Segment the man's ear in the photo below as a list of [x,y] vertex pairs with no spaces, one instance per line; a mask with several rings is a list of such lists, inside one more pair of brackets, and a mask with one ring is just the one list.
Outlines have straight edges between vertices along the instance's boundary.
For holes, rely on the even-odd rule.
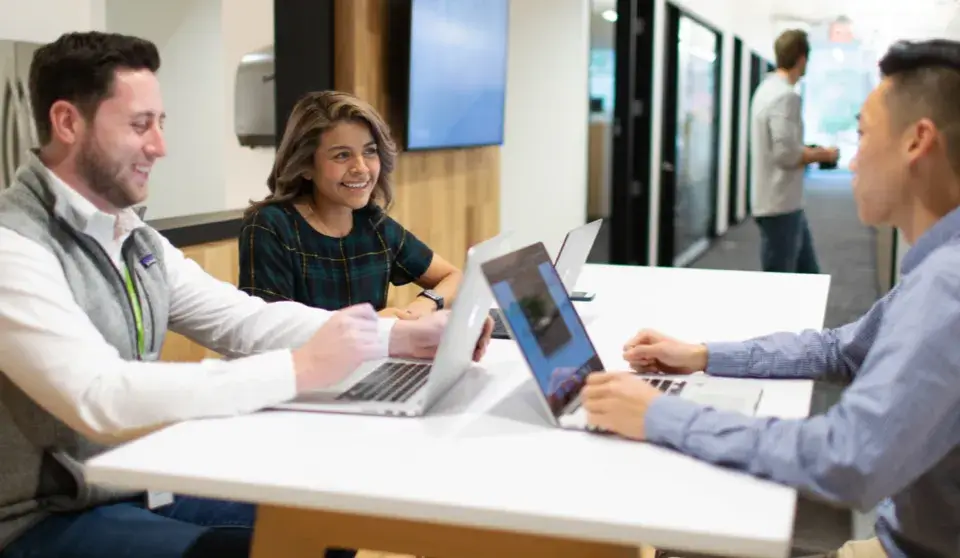
[[62,100],[58,100],[50,107],[49,116],[51,123],[51,137],[65,144],[72,145],[78,141],[86,126],[86,121],[76,105],[67,101]]

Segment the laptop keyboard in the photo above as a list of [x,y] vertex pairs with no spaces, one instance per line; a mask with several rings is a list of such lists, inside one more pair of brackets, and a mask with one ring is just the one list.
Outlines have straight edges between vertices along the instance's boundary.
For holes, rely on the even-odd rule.
[[665,379],[657,378],[644,378],[645,381],[661,391],[661,392],[672,395],[676,395],[680,393],[686,384],[686,381],[682,380]]
[[494,321],[494,326],[491,337],[494,339],[510,339],[512,338],[509,331],[506,326],[502,315],[498,309],[490,309],[490,316]]
[[431,369],[431,364],[422,364],[395,362],[388,362],[381,365],[365,378],[337,397],[338,400],[347,401],[403,402],[407,400],[425,384]]

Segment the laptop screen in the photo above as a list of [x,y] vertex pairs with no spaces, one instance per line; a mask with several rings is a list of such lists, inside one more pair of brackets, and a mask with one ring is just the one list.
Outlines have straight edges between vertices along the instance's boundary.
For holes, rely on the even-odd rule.
[[588,374],[604,368],[570,299],[542,243],[538,243],[489,261],[482,266],[501,311],[534,375],[554,415],[559,416],[567,405],[577,397]]

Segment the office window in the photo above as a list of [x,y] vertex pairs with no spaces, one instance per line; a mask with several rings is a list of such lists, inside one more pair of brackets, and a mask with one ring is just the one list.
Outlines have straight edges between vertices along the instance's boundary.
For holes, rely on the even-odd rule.
[[600,111],[590,110],[595,114],[601,114],[608,119],[612,118],[614,106],[615,82],[615,50],[611,48],[592,48],[590,52],[589,79],[589,93],[591,100],[598,100],[601,107]]
[[875,53],[855,38],[846,42],[836,42],[829,39],[829,25],[817,25],[810,28],[811,53],[806,74],[801,83],[803,91],[803,115],[806,144],[838,145],[841,155],[838,167],[846,168],[857,150],[857,116],[866,97],[875,84],[878,73]]

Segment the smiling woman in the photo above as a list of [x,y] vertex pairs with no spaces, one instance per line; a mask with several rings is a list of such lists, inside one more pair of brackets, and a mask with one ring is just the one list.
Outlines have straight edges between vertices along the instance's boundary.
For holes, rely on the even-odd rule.
[[[333,311],[358,303],[370,303],[383,315],[414,318],[447,306],[455,295],[462,273],[386,214],[393,200],[391,177],[396,159],[396,147],[383,120],[369,104],[342,92],[318,92],[306,95],[293,107],[268,183],[270,194],[246,210],[240,237],[240,289],[269,301],[290,300]],[[413,282],[426,290],[404,309],[386,307],[389,284],[402,285]]]

